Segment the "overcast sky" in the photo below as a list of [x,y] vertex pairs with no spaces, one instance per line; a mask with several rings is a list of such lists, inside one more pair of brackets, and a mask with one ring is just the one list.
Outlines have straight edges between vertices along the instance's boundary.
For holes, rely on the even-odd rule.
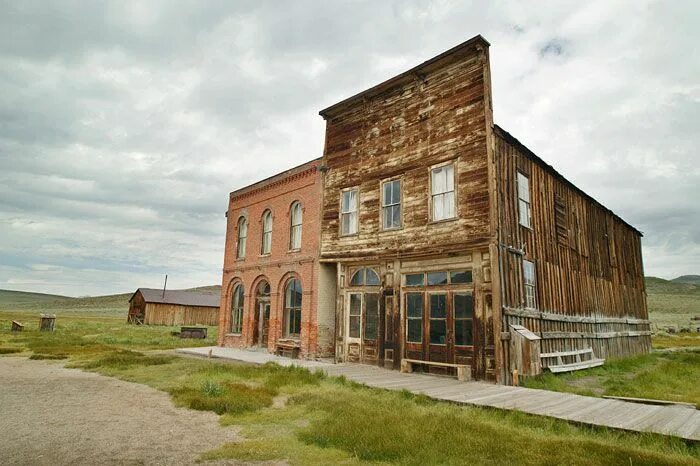
[[479,33],[491,43],[494,120],[591,195],[645,233],[643,245],[646,273],[667,278],[700,272],[700,34],[700,2],[557,1],[528,7],[521,2],[409,1],[220,2],[202,1],[29,2],[23,1],[0,2],[0,288],[47,292],[78,296],[130,291],[140,286],[160,287],[165,273],[172,288],[220,283],[228,192],[323,154],[324,123],[317,111],[407,69]]

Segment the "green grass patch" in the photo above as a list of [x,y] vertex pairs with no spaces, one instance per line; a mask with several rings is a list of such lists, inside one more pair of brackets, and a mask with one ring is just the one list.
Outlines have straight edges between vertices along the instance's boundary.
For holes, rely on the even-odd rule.
[[690,334],[668,335],[655,335],[652,339],[652,344],[653,348],[657,349],[680,348],[700,348],[700,334],[696,333],[688,333]]
[[276,391],[264,386],[253,386],[242,383],[234,383],[218,384],[210,382],[197,387],[183,386],[170,391],[176,404],[197,410],[212,411],[218,414],[231,414],[235,415],[260,409],[272,405]]
[[68,359],[68,355],[67,354],[57,353],[50,354],[34,353],[29,358],[29,359],[34,360],[61,360]]
[[23,349],[18,347],[0,347],[0,354],[9,354],[18,353],[23,351]]
[[623,359],[606,361],[605,365],[592,369],[565,374],[547,374],[523,380],[523,385],[528,387],[593,396],[611,395],[644,398],[693,403],[700,406],[700,392],[697,388],[697,382],[700,378],[700,351],[687,351],[659,352]]
[[167,364],[173,361],[176,357],[167,355],[146,355],[142,353],[128,350],[120,350],[96,357],[96,358],[74,364],[73,367],[77,367],[87,369],[122,369],[134,366],[150,366]]

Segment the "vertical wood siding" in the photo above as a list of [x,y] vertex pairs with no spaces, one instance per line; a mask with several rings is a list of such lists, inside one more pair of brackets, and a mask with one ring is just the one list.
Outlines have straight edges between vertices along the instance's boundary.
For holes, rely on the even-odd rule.
[[[642,262],[640,234],[616,216],[555,175],[508,134],[497,128],[495,134],[499,205],[500,246],[503,275],[503,329],[508,328],[508,324],[520,324],[542,336],[542,352],[550,352],[574,349],[593,348],[596,356],[604,358],[623,356],[650,351],[650,334]],[[516,175],[518,171],[529,177],[532,215],[532,229],[519,226]],[[525,309],[522,270],[522,259],[535,262],[537,280],[537,310]]]

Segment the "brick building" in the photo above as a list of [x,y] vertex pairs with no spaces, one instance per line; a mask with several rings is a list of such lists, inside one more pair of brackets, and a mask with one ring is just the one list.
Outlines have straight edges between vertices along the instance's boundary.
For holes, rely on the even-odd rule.
[[[650,333],[642,266],[641,233],[566,179],[493,121],[489,42],[479,35],[405,72],[319,112],[327,123],[323,157],[231,194],[221,311],[222,345],[274,347],[287,337],[300,344],[302,356],[333,355],[337,361],[365,363],[395,368],[409,363],[430,372],[451,374],[469,369],[474,378],[510,382],[514,370],[523,376],[602,364],[602,359],[646,352],[650,350]],[[289,332],[287,285],[292,277],[301,280],[301,333]],[[304,207],[302,250],[290,251],[293,204],[299,199]],[[258,255],[266,236],[272,240],[271,253]],[[269,297],[256,291],[260,283],[270,283]],[[242,244],[250,250],[244,259],[235,259]],[[271,234],[264,212],[271,212],[274,226]],[[265,302],[270,302],[270,319],[265,322]],[[239,232],[247,230],[247,244]]]
[[[319,242],[321,185],[320,158],[230,193],[221,301],[219,345],[235,347],[255,347],[274,352],[280,345],[298,348],[301,357],[319,357],[331,355],[334,326],[334,315],[319,315],[319,300],[334,301],[334,271],[319,265]],[[325,277],[332,285],[320,288],[327,291],[326,295],[319,292],[319,284]]]

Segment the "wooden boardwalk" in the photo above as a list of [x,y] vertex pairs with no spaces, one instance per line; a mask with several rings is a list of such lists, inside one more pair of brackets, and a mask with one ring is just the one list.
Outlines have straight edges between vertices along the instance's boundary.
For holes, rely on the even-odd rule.
[[674,405],[670,406],[653,405],[518,387],[513,387],[481,382],[460,382],[455,379],[414,373],[406,374],[373,366],[356,364],[335,364],[328,362],[297,360],[275,356],[268,353],[217,347],[178,349],[181,353],[207,356],[211,349],[213,357],[229,359],[258,364],[273,362],[286,366],[294,365],[322,371],[331,376],[343,376],[350,380],[373,387],[394,390],[404,389],[416,394],[423,394],[432,398],[462,404],[518,411],[590,425],[640,432],[651,432],[679,437],[689,440],[700,441],[700,411],[691,407]]

